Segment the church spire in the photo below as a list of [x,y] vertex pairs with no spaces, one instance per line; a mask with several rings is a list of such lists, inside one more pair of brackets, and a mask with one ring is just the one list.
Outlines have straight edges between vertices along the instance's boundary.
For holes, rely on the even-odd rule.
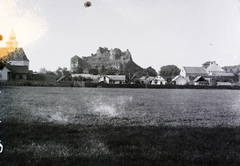
[[18,42],[16,40],[16,36],[13,30],[12,28],[12,30],[9,37],[9,41],[7,42],[6,43],[6,47],[9,48],[15,48],[13,49],[18,48]]

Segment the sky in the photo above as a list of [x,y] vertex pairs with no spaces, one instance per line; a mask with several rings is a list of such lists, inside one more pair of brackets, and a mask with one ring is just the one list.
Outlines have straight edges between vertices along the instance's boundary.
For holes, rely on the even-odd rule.
[[129,50],[135,63],[144,68],[151,66],[158,72],[162,66],[174,64],[180,68],[183,66],[200,66],[207,61],[216,61],[220,66],[235,65],[240,64],[240,0],[128,0],[90,0],[92,6],[87,8],[83,6],[86,0],[43,0],[39,1],[25,0],[0,0],[0,34],[4,37],[0,43],[0,47],[5,47],[12,29],[14,30],[19,46],[23,48],[30,62],[30,70],[37,71],[44,67],[48,70],[55,71],[59,67],[66,67],[70,70],[70,60],[74,55],[83,56],[89,56],[97,51],[98,47],[118,48],[124,51]]

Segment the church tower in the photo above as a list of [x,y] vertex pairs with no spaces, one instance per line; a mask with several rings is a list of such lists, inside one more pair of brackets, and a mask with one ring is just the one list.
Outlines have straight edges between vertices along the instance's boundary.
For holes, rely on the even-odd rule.
[[9,40],[10,41],[6,42],[6,47],[9,48],[15,49],[18,48],[18,42],[16,40],[16,36],[13,30],[13,28],[11,34],[10,32]]
[[9,52],[8,57],[8,61],[10,65],[15,66],[26,66],[28,72],[29,65],[29,61],[23,49],[24,48],[19,48],[18,46],[18,42],[16,40],[16,36],[13,30],[12,28],[12,30],[9,37],[9,41],[7,42],[6,43],[6,48]]

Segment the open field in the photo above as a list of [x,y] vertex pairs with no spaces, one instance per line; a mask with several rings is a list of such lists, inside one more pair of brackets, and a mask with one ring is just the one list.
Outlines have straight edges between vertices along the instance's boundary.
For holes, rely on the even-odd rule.
[[0,154],[0,165],[106,165],[240,165],[240,91],[230,90],[204,90],[182,89],[115,89],[93,88],[23,87],[8,87],[0,94],[0,116],[2,133],[0,133],[0,138],[4,147],[4,153]]

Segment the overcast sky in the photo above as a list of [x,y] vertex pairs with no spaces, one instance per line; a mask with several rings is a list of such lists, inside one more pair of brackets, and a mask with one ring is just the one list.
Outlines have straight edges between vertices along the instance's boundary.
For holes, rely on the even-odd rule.
[[19,47],[23,47],[27,56],[30,61],[30,69],[36,71],[43,67],[48,69],[54,71],[59,67],[65,67],[70,68],[70,58],[77,54],[80,57],[89,55],[96,52],[99,47],[115,48],[119,48],[124,52],[127,48],[131,53],[134,61],[139,65],[144,68],[151,66],[158,71],[162,65],[176,64],[179,68],[183,66],[199,66],[206,61],[216,61],[220,66],[240,64],[240,2],[237,0],[132,0],[91,0],[92,6],[88,8],[84,7],[85,0],[43,0],[39,1],[25,0],[0,0],[0,33],[4,37],[0,43],[0,47],[5,47],[7,41],[10,33],[13,28],[19,43]]

